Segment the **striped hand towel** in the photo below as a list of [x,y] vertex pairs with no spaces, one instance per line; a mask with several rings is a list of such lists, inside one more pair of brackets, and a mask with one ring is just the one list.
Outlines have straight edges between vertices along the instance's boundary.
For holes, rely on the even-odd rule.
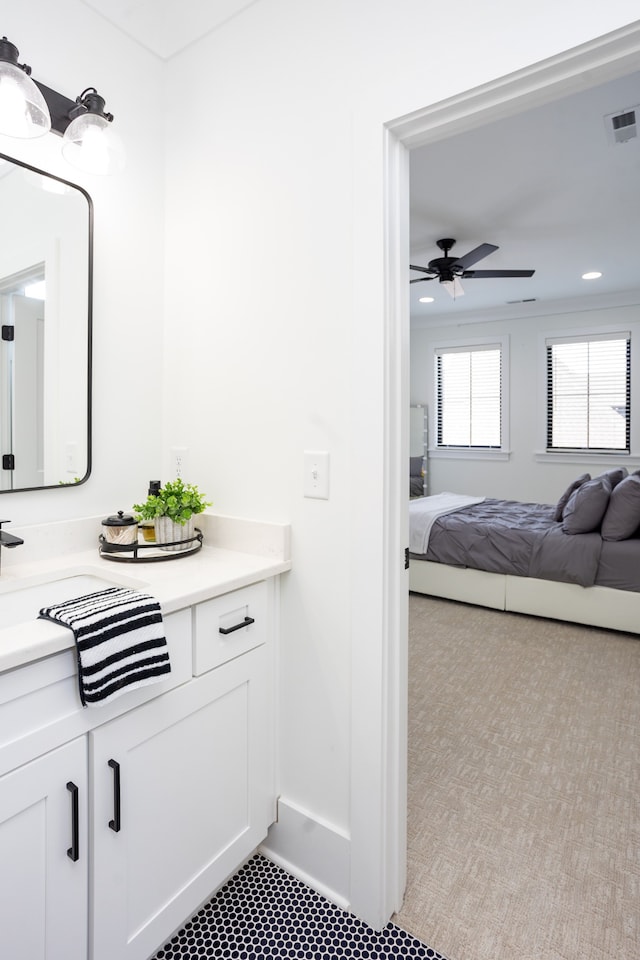
[[79,689],[83,706],[99,706],[137,687],[157,682],[171,670],[160,605],[155,598],[131,589],[113,587],[40,609],[39,617],[67,626],[73,631],[77,649]]

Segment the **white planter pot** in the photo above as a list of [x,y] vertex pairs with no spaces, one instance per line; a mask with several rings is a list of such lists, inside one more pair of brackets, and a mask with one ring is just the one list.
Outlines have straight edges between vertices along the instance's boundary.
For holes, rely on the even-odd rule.
[[[181,551],[190,549],[193,545],[189,543],[185,544],[181,543],[194,537],[194,519],[193,515],[183,526],[166,517],[162,517],[156,518],[154,522],[156,542],[161,549],[167,551]],[[162,544],[172,544],[164,546]]]

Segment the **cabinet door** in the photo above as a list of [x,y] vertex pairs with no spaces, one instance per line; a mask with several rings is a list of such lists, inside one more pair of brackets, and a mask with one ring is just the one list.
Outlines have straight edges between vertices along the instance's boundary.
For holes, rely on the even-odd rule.
[[0,866],[2,881],[2,895],[0,899],[0,950],[3,957],[19,960],[84,960],[87,954],[87,891],[88,887],[87,810],[87,770],[86,741],[83,736],[0,778]]
[[90,759],[93,776],[93,960],[146,960],[259,844],[267,833],[271,771],[270,701],[267,695],[267,651],[263,646],[90,733]]

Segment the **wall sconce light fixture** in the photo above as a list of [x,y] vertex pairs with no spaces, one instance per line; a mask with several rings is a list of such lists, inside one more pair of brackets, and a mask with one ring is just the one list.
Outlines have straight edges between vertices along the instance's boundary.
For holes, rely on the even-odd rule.
[[124,149],[119,137],[112,130],[113,115],[105,111],[105,101],[93,87],[88,88],[74,101],[31,78],[31,66],[18,63],[19,50],[4,36],[0,41],[0,133],[16,138],[27,139],[38,137],[51,131],[63,138],[62,153],[66,160],[86,173],[111,174],[119,172],[124,167]]

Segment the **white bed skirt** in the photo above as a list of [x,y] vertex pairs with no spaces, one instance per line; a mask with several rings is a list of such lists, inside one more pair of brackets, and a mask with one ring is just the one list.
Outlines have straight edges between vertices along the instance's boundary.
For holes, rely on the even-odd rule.
[[409,577],[410,591],[509,611],[635,633],[640,633],[640,594],[598,586],[588,587],[539,579],[511,576],[411,559]]

